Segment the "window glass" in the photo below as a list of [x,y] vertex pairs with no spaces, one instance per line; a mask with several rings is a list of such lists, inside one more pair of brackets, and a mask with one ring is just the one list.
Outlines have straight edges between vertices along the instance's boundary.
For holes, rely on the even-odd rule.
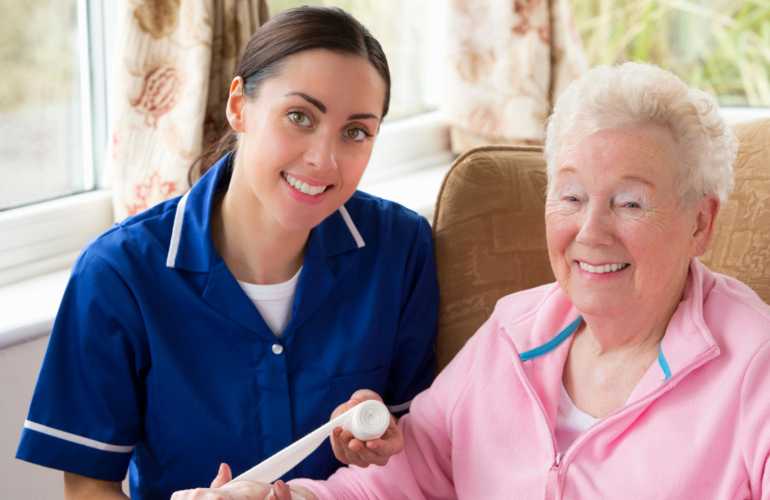
[[268,0],[272,16],[286,9],[306,5],[339,7],[350,13],[365,26],[381,44],[388,59],[392,81],[392,97],[388,120],[410,116],[437,108],[441,57],[437,55],[442,46],[443,23],[442,14],[445,0]]
[[767,75],[770,65],[770,4],[765,0],[572,0],[576,23],[584,43],[590,64],[605,64],[633,60],[649,61],[674,72],[692,87],[701,89],[716,97],[720,104],[730,106],[770,106],[770,82]]
[[0,118],[0,210],[32,202],[74,193],[84,188],[83,154],[77,0],[0,0]]

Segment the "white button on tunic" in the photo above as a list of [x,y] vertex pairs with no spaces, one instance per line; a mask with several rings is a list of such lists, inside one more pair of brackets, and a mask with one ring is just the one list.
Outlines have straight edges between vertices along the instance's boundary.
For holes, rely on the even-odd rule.
[[283,350],[283,348],[282,346],[278,344],[274,344],[272,347],[272,350],[274,354],[278,355],[282,354]]

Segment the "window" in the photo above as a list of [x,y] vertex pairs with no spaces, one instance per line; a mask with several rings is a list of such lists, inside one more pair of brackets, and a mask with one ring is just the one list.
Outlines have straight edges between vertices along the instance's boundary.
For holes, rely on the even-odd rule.
[[406,117],[436,109],[439,97],[441,65],[440,51],[443,46],[442,36],[444,31],[442,11],[445,7],[445,0],[269,0],[270,11],[272,16],[286,9],[306,5],[339,7],[350,13],[365,26],[381,44],[388,59],[392,81],[392,97],[388,120]]
[[0,286],[69,266],[86,242],[110,226],[112,217],[109,193],[104,190],[85,193],[103,185],[101,177],[107,144],[106,77],[105,64],[109,38],[104,36],[112,22],[112,2],[100,0],[26,0],[5,2],[0,23],[0,170]]
[[578,29],[581,35],[591,65],[636,60],[650,61],[677,74],[690,86],[701,89],[716,97],[721,106],[770,106],[770,9],[767,1],[759,0],[572,0]]
[[26,0],[22,2],[6,2],[0,21],[0,116],[0,206],[0,210],[93,189],[98,181],[96,173],[103,157],[106,142],[104,97],[103,44],[88,43],[101,29],[101,23],[89,23],[89,18],[100,15],[100,3],[74,0]]

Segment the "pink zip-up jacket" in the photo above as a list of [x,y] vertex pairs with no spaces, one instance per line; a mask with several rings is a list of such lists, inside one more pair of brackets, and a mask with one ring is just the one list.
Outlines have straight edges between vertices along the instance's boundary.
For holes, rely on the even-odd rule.
[[429,388],[414,400],[410,412],[399,423],[405,439],[405,452],[391,458],[386,467],[342,468],[327,481],[294,480],[310,489],[321,499],[650,499],[770,499],[770,309],[752,290],[737,280],[711,272],[693,258],[683,299],[668,325],[657,360],[640,381],[626,405],[595,424],[565,450],[558,449],[553,433],[563,368],[580,315],[556,283],[508,296],[499,301],[493,314]]

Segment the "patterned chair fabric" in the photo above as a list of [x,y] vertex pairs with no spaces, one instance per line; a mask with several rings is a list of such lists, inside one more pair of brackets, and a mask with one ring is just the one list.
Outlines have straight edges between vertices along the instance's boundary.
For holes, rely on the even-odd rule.
[[[487,146],[469,150],[456,160],[443,181],[434,212],[433,231],[441,299],[436,350],[438,371],[442,370],[491,314],[498,299],[506,295],[555,281],[548,257],[544,219],[546,176],[542,148],[529,146]],[[735,191],[717,219],[714,238],[708,251],[701,259],[712,271],[732,276],[746,283],[770,305],[770,120],[761,120],[733,126],[741,144],[735,165]]]

